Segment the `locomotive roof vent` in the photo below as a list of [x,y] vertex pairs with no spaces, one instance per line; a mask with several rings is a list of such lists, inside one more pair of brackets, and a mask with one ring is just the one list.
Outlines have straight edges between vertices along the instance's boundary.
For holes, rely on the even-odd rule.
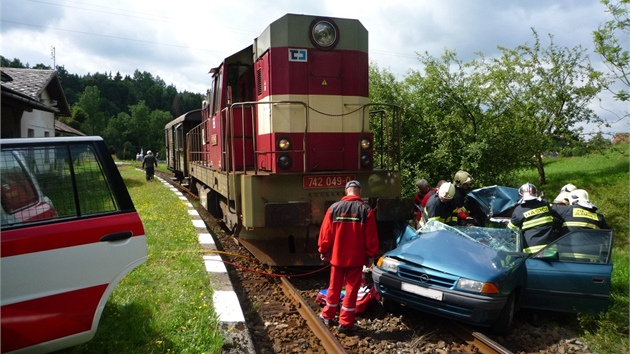
[[339,41],[339,30],[336,24],[332,20],[325,18],[317,18],[311,23],[310,30],[310,37],[312,44],[316,47],[321,50],[330,50],[334,48]]

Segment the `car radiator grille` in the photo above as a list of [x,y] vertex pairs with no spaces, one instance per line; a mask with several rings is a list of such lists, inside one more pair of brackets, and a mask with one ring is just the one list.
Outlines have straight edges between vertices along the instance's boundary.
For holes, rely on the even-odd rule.
[[412,268],[403,266],[400,266],[398,270],[401,278],[413,281],[413,282],[422,283],[427,285],[445,288],[452,288],[457,280],[457,278],[445,273],[435,271],[427,268],[416,266]]

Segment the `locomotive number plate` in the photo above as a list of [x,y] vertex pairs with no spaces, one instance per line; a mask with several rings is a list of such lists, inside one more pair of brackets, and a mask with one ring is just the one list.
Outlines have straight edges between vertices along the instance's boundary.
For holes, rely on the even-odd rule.
[[334,188],[339,187],[343,188],[348,181],[355,179],[355,175],[315,175],[311,176],[303,176],[303,188],[306,189],[329,188]]

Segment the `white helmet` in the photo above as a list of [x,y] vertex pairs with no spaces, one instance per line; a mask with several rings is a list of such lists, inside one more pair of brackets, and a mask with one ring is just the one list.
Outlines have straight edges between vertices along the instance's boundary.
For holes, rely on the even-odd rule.
[[532,200],[537,198],[537,190],[535,185],[531,183],[524,183],[519,189],[519,194],[524,201]]
[[455,186],[460,187],[464,184],[471,184],[475,181],[474,180],[471,175],[468,172],[461,170],[455,174],[454,179]]
[[553,202],[555,204],[563,204],[570,205],[570,197],[571,193],[570,192],[562,191],[556,197]]
[[573,191],[572,191],[570,195],[570,201],[572,205],[578,203],[590,203],[589,199],[587,191],[586,191],[582,189],[577,189]]
[[575,185],[571,184],[566,184],[561,188],[561,192],[567,192],[569,193],[574,191],[578,188]]
[[439,197],[446,200],[450,200],[454,198],[455,192],[455,187],[452,183],[448,182],[445,182],[439,187],[438,194]]

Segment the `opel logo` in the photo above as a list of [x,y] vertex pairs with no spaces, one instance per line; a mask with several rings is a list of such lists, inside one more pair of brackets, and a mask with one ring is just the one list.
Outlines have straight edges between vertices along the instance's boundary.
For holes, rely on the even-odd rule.
[[428,275],[426,274],[421,274],[420,277],[420,281],[424,283],[428,283],[430,279]]

